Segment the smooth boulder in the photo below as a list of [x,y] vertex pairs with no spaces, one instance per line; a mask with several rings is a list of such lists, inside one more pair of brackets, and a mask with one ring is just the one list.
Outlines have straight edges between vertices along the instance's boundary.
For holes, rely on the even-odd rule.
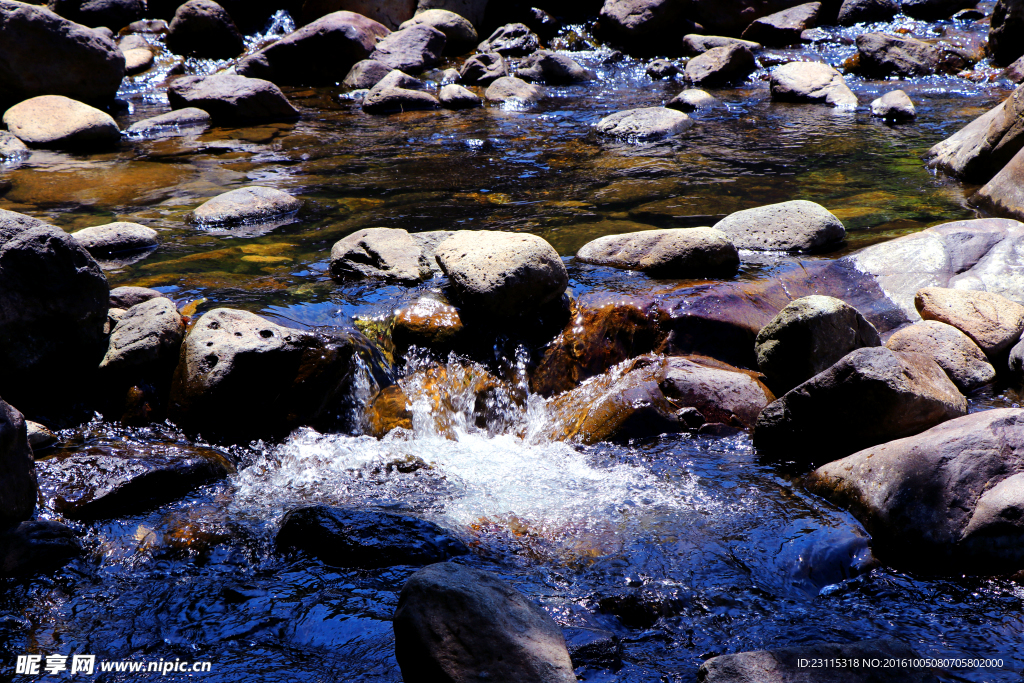
[[782,47],[799,43],[803,31],[817,26],[822,12],[822,2],[812,2],[795,6],[754,20],[742,33],[742,39],[757,42],[765,46]]
[[681,92],[666,103],[665,107],[685,112],[696,111],[710,108],[719,102],[717,99],[705,91],[700,89],[688,89]]
[[586,244],[576,253],[576,259],[580,262],[646,272],[654,277],[679,278],[726,277],[736,273],[740,261],[736,248],[723,232],[712,228],[692,228],[653,230],[601,237]]
[[278,551],[302,550],[331,566],[370,569],[400,565],[423,565],[439,562],[470,553],[466,545],[435,524],[415,517],[371,510],[354,510],[321,505],[293,509],[285,515],[275,540]]
[[827,369],[851,352],[860,348],[880,346],[881,341],[876,329],[858,310],[838,299],[826,296],[813,295],[798,299],[788,304],[758,333],[755,344],[758,369],[766,376],[769,386],[780,395]]
[[413,18],[406,21],[399,26],[399,30],[421,25],[433,28],[443,33],[446,39],[443,54],[452,56],[464,54],[478,44],[479,38],[477,32],[472,23],[459,14],[443,9],[428,9],[416,14]]
[[155,298],[167,296],[156,290],[148,288],[133,286],[122,286],[110,290],[109,295],[109,308],[126,310],[136,305]]
[[942,422],[967,414],[968,407],[966,399],[934,360],[922,354],[895,352],[883,347],[869,347],[855,350],[827,369],[791,390],[762,411],[755,424],[753,442],[758,449],[777,458],[802,462],[825,462],[877,444],[919,433]]
[[452,563],[439,563],[427,567],[412,575],[403,587],[393,618],[396,656],[406,683],[430,683],[484,680],[503,681],[529,681],[533,683],[575,683],[576,679],[561,629],[544,610],[492,574]]
[[230,191],[212,198],[194,210],[189,216],[190,221],[199,225],[220,225],[265,222],[297,211],[302,205],[302,201],[285,192],[272,188],[257,186],[251,186]]
[[926,287],[917,292],[914,303],[923,320],[935,320],[952,326],[967,334],[989,358],[996,358],[1016,344],[1024,330],[1024,306],[996,293],[985,291],[976,291],[935,287]]
[[892,120],[910,120],[916,118],[916,109],[910,97],[902,90],[895,90],[887,93],[871,102],[871,110],[872,116]]
[[438,109],[440,105],[439,101],[431,94],[425,91],[425,83],[398,70],[394,70],[372,87],[363,100],[362,107],[365,112],[376,114],[389,114],[409,111]]
[[554,248],[542,238],[535,235],[492,231],[458,231],[440,243],[435,250],[435,259],[448,279],[453,298],[463,306],[475,313],[484,313],[497,318],[513,318],[525,311],[530,311],[562,296],[568,283],[568,276],[564,265]]
[[389,280],[411,285],[416,284],[432,277],[433,273],[426,256],[419,243],[405,230],[384,228],[371,228],[358,231],[336,242],[332,247],[330,269],[332,277],[339,279],[354,277]]
[[29,445],[26,421],[20,412],[4,401],[0,399],[0,528],[18,523],[31,517],[35,509],[37,494],[37,483],[32,450]]
[[374,52],[368,57],[395,70],[412,73],[418,73],[439,63],[446,41],[445,36],[441,31],[426,25],[414,25],[414,26],[394,32],[377,42]]
[[546,97],[546,91],[544,87],[530,83],[513,76],[505,76],[497,79],[490,84],[485,91],[484,96],[487,100],[522,105],[532,104]]
[[776,68],[772,73],[770,79],[770,92],[774,100],[786,102],[799,102],[822,103],[841,108],[856,108],[857,98],[847,85],[842,75],[832,67],[822,62],[791,62]]
[[481,53],[497,53],[507,57],[524,57],[534,52],[540,48],[540,41],[537,35],[530,30],[524,23],[514,23],[499,27],[489,38],[478,45],[477,51]]
[[352,66],[346,75],[342,83],[343,87],[349,89],[371,89],[392,71],[389,67],[379,62],[369,59],[363,59]]
[[68,148],[113,146],[120,140],[121,134],[116,122],[107,114],[87,104],[58,95],[45,95],[26,100],[7,110],[3,116],[3,122],[11,133],[23,142],[32,147]]
[[596,124],[596,130],[603,134],[621,138],[638,139],[664,137],[680,133],[690,128],[693,124],[693,120],[682,112],[664,107],[650,107],[623,111],[605,117]]
[[193,57],[212,59],[229,59],[239,56],[245,49],[243,37],[230,16],[222,6],[212,0],[189,0],[178,8],[170,24],[166,38],[167,49],[176,54]]
[[684,70],[684,77],[688,82],[703,86],[716,85],[745,80],[757,67],[753,54],[747,46],[740,44],[732,44],[727,46],[712,48],[688,61]]
[[151,228],[134,223],[126,222],[116,222],[110,224],[92,227],[74,232],[72,236],[91,254],[97,258],[107,257],[121,253],[143,251],[156,248],[159,244],[157,231]]
[[858,70],[866,76],[873,78],[886,78],[893,75],[905,77],[931,75],[939,68],[940,53],[938,49],[927,43],[913,38],[898,36],[892,36],[880,33],[868,33],[859,35],[856,39],[859,63]]
[[996,377],[996,371],[983,352],[966,334],[951,325],[935,320],[926,320],[898,330],[887,340],[885,346],[894,351],[919,353],[932,357],[962,392],[967,393],[992,383]]
[[246,77],[223,72],[212,76],[193,76],[179,78],[173,81],[167,91],[168,99],[173,109],[198,108],[208,112],[215,123],[224,124],[290,120],[296,118],[299,114],[276,85],[266,80]]
[[457,84],[452,83],[443,86],[439,93],[438,99],[441,105],[447,109],[466,109],[480,107],[483,103],[482,99],[477,95],[471,91]]
[[545,50],[538,50],[524,59],[520,64],[516,75],[525,80],[542,82],[551,85],[565,85],[590,81],[595,78],[595,74],[582,66],[570,57]]
[[844,226],[831,212],[816,203],[804,200],[794,200],[735,212],[715,224],[715,228],[724,232],[739,249],[799,251],[808,252],[835,246],[844,240],[846,235]]

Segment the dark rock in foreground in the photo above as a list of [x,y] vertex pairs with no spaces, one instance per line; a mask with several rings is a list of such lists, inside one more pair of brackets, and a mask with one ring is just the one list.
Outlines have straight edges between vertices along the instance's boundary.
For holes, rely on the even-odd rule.
[[32,451],[29,445],[27,427],[24,418],[20,412],[0,399],[0,528],[29,519],[36,508],[37,485]]
[[489,573],[450,563],[441,563],[427,567],[413,575],[402,590],[393,620],[395,635],[395,652],[405,683],[434,683],[479,680],[508,681],[529,681],[533,683],[574,683],[576,679],[562,632],[546,612],[517,591]]
[[146,11],[146,6],[144,0],[50,0],[48,9],[71,21],[91,27],[109,27],[115,32],[142,18]]
[[278,551],[301,549],[331,566],[369,569],[399,565],[421,565],[444,561],[456,556],[469,554],[468,548],[436,524],[414,517],[369,510],[352,510],[322,505],[294,509],[286,514],[276,537]]
[[239,56],[244,50],[244,41],[242,35],[225,9],[213,0],[189,0],[178,8],[170,24],[166,40],[167,49],[176,54],[200,58],[217,59],[229,59]]
[[1009,64],[1024,54],[1024,42],[1020,39],[1024,31],[1024,3],[1020,0],[998,0],[993,11],[989,36],[988,51],[996,64],[1004,66]]
[[22,522],[16,526],[0,531],[0,577],[21,577],[39,573],[45,573],[57,570],[82,553],[81,543],[73,531],[66,526],[57,522],[40,520]]
[[1018,219],[1024,219],[1024,149],[1022,149],[993,178],[971,197],[971,203],[997,214],[1012,217]]

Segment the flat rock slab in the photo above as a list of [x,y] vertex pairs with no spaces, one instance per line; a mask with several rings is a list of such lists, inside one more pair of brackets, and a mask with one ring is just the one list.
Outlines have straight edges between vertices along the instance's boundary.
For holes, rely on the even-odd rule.
[[182,497],[203,485],[224,478],[235,469],[226,456],[218,451],[184,444],[126,444],[91,448],[85,453],[61,454],[35,462],[44,497],[53,500],[54,509],[68,519],[91,521],[139,514]]
[[965,333],[991,358],[996,357],[1017,343],[1024,328],[1024,306],[993,292],[964,290],[935,287],[928,287],[920,290],[915,297],[915,306],[924,320],[935,320],[951,325]]
[[896,331],[886,342],[886,347],[896,351],[919,353],[932,357],[942,368],[962,392],[967,393],[992,383],[996,377],[996,371],[983,352],[967,335],[951,325],[935,320],[926,320]]
[[211,119],[210,115],[201,109],[191,107],[173,111],[136,122],[125,130],[125,134],[130,137],[147,137],[181,135],[204,130],[210,125]]
[[26,100],[7,110],[3,116],[3,122],[14,135],[29,146],[65,148],[107,146],[115,145],[120,140],[120,131],[114,121],[108,114],[81,102],[57,95],[47,95]]
[[159,243],[157,230],[136,223],[124,222],[117,222],[109,224],[87,228],[70,234],[91,254],[95,257],[100,258],[126,252],[144,251],[156,248]]
[[300,550],[316,557],[328,565],[369,569],[399,565],[425,565],[468,554],[469,550],[463,543],[435,524],[419,518],[371,510],[355,510],[319,505],[292,510],[286,514],[276,537],[276,545],[279,551]]
[[821,62],[791,62],[775,69],[770,76],[770,91],[773,99],[785,102],[821,103],[840,108],[856,108],[858,99],[846,84],[842,75],[832,67]]
[[693,126],[693,120],[684,113],[663,107],[652,107],[622,111],[603,118],[596,125],[597,132],[611,136],[632,139],[641,139],[663,137],[683,132]]
[[584,245],[577,253],[576,258],[581,262],[646,272],[656,277],[683,278],[716,277],[726,277],[735,273],[738,268],[740,260],[735,247],[725,234],[713,228],[693,228],[654,230],[618,235],[605,236]]
[[732,214],[717,223],[714,227],[724,232],[737,247],[743,249],[798,251],[815,251],[833,246],[845,240],[845,228],[839,220],[825,208],[815,203],[803,200],[796,200],[739,211]]
[[297,211],[302,205],[303,201],[277,189],[258,186],[253,186],[230,191],[207,201],[192,212],[189,217],[190,222],[200,225],[220,225],[246,223],[258,223],[274,219]]
[[336,242],[331,251],[331,276],[340,279],[350,277],[373,278],[395,281],[411,285],[427,280],[434,275],[429,262],[419,243],[406,230],[385,228],[371,228],[358,231]]
[[214,122],[227,124],[266,121],[279,121],[297,118],[299,114],[276,85],[269,81],[224,73],[211,76],[191,76],[179,78],[173,81],[168,89],[168,99],[173,109],[198,108],[208,112]]

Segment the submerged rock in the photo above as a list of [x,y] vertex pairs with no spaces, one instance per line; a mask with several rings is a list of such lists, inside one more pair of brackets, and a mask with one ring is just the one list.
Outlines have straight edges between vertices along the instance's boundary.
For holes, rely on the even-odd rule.
[[159,244],[157,231],[142,225],[126,222],[117,222],[76,231],[71,235],[91,254],[97,258],[107,257],[117,254],[126,252],[143,251],[156,248]]
[[376,43],[375,49],[369,58],[384,64],[392,69],[407,72],[418,73],[439,63],[446,41],[444,33],[427,25],[415,25],[408,28],[391,33]]
[[285,515],[276,537],[276,545],[279,551],[300,550],[313,555],[328,565],[369,569],[399,565],[420,565],[442,562],[454,557],[468,554],[469,550],[464,544],[436,524],[414,517],[370,510],[353,510],[322,505],[293,509]]
[[209,200],[194,210],[189,216],[190,222],[200,225],[217,225],[265,222],[297,211],[302,205],[302,201],[282,191],[272,188],[257,186],[251,186],[230,191]]
[[167,92],[172,109],[198,108],[208,112],[216,124],[230,124],[261,121],[278,121],[296,118],[299,114],[276,85],[266,80],[245,77],[224,72],[209,76],[196,76],[182,77],[173,81]]
[[888,563],[929,574],[957,575],[964,573],[987,575],[1007,573],[1024,567],[1022,516],[1024,509],[1024,409],[997,409],[977,413],[943,423],[920,434],[870,448],[818,468],[805,480],[808,489],[851,511],[872,535],[876,552]]
[[846,234],[843,224],[825,208],[815,203],[803,200],[795,200],[735,212],[715,224],[715,228],[724,232],[737,247],[743,249],[801,251],[813,251],[831,247],[843,241]]
[[399,30],[421,25],[431,27],[443,33],[446,39],[443,54],[452,56],[464,54],[475,47],[479,40],[477,32],[472,23],[459,14],[443,9],[428,9],[418,13],[413,17],[400,25]]
[[1024,306],[993,292],[930,287],[926,287],[917,292],[914,303],[923,320],[935,320],[952,326],[963,332],[974,341],[989,358],[998,357],[1016,344],[1024,330]]
[[712,85],[745,80],[757,67],[753,54],[746,46],[739,44],[732,44],[727,46],[712,48],[690,60],[685,67],[684,76],[687,81],[700,85]]
[[26,100],[7,110],[3,116],[3,122],[16,137],[32,147],[78,148],[83,147],[112,146],[120,140],[121,134],[114,120],[107,114],[86,104],[59,95],[47,95]]
[[331,251],[331,276],[337,278],[356,277],[385,279],[411,285],[429,279],[433,274],[426,256],[418,242],[405,230],[384,228],[371,228],[358,231],[336,242]]
[[175,135],[180,135],[204,130],[209,126],[211,118],[207,112],[197,108],[185,108],[163,114],[136,122],[125,130],[125,134],[130,137],[149,137]]
[[913,38],[887,35],[880,33],[866,33],[858,36],[856,40],[859,59],[859,71],[871,78],[884,78],[894,75],[905,77],[929,75],[936,72],[939,66],[940,50],[929,44]]
[[500,27],[484,42],[480,43],[476,50],[481,53],[497,53],[507,57],[523,57],[531,54],[540,48],[540,39],[526,25],[519,23],[512,23]]
[[542,87],[512,76],[506,76],[494,80],[485,91],[485,98],[492,101],[505,102],[517,102],[523,104],[532,104],[546,97],[546,90]]
[[617,137],[640,139],[662,137],[679,133],[689,129],[694,123],[685,113],[663,107],[650,107],[623,111],[608,116],[600,120],[596,125],[597,132]]
[[509,76],[508,68],[503,56],[493,51],[492,53],[477,54],[465,61],[460,72],[460,80],[467,84],[488,85],[501,78]]
[[916,118],[916,109],[908,95],[902,90],[896,90],[887,93],[871,102],[871,110],[872,116],[893,120],[908,120]]
[[438,563],[413,574],[403,587],[393,619],[396,656],[406,683],[483,680],[506,681],[530,681],[534,683],[574,683],[576,679],[561,630],[544,610],[492,574],[451,563]]
[[564,85],[591,81],[596,77],[594,73],[567,56],[545,50],[538,50],[530,55],[520,63],[517,76],[530,81],[538,81],[551,85]]
[[817,26],[822,12],[822,4],[818,2],[811,2],[793,7],[756,19],[743,31],[742,36],[743,40],[755,41],[765,46],[782,47],[799,43],[803,31]]
[[16,524],[31,517],[35,509],[37,493],[37,482],[32,450],[29,445],[27,426],[22,414],[0,398],[0,475],[0,525],[0,529],[6,526]]
[[730,276],[737,271],[740,260],[735,247],[725,234],[714,228],[693,228],[654,230],[601,237],[586,244],[577,252],[576,259],[583,262],[646,272],[656,277],[683,278],[718,277]]
[[962,392],[967,393],[989,384],[996,379],[996,371],[983,352],[966,334],[951,325],[935,320],[926,320],[898,330],[886,342],[886,347],[894,351],[920,353],[933,358]]
[[825,296],[813,295],[795,300],[783,308],[757,335],[755,348],[758,368],[767,378],[767,382],[777,394],[781,395],[828,368],[856,349],[882,345],[877,330],[853,307],[838,299]]
[[821,103],[840,108],[856,108],[858,99],[846,84],[842,75],[832,67],[821,62],[791,62],[775,69],[771,74],[770,87],[772,98],[779,101]]
[[166,41],[167,49],[176,54],[200,58],[215,59],[229,59],[239,56],[245,49],[243,37],[227,12],[222,6],[212,0],[189,0],[178,8],[169,26]]
[[59,522],[44,520],[25,521],[13,527],[0,531],[0,577],[22,577],[40,573],[47,573],[57,570],[82,553],[81,543],[72,530]]
[[919,433],[942,422],[965,415],[968,409],[967,401],[937,363],[930,357],[917,353],[894,352],[884,347],[873,347],[854,350],[829,368],[794,388],[762,411],[756,422],[753,438],[758,449],[777,458],[802,462],[822,462],[842,457],[863,448]]

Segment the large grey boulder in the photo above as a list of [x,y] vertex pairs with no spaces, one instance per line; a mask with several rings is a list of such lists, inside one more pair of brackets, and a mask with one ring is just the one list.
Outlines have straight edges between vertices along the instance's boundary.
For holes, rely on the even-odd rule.
[[144,0],[49,0],[48,6],[50,10],[71,21],[91,27],[110,27],[115,32],[142,18],[146,11],[146,5]]
[[509,76],[508,66],[503,56],[498,53],[489,53],[477,54],[469,58],[463,65],[460,71],[460,80],[465,83],[473,85],[488,85],[501,78]]
[[766,46],[783,47],[800,42],[802,32],[818,25],[820,16],[822,12],[822,4],[818,1],[795,6],[754,20],[743,32],[741,37],[745,40],[754,41]]
[[429,566],[410,577],[402,590],[393,619],[396,655],[405,683],[432,683],[480,680],[507,681],[530,681],[534,683],[574,683],[576,679],[561,630],[544,610],[492,574],[452,563],[440,563]]
[[532,84],[513,76],[506,76],[495,80],[485,89],[484,97],[491,101],[515,103],[521,105],[533,104],[546,97],[546,89],[536,84]]
[[814,295],[798,299],[788,304],[758,333],[755,345],[758,367],[775,393],[780,395],[827,369],[851,352],[859,348],[881,346],[881,341],[876,329],[861,313],[841,300],[825,296]]
[[972,203],[998,215],[1010,216],[1019,219],[1024,219],[1024,149],[1022,149],[987,183],[969,199]]
[[362,15],[347,11],[338,11],[326,15],[241,59],[236,66],[236,72],[242,76],[265,79],[280,85],[332,85],[346,78],[356,64],[368,59],[375,49],[376,41],[389,35],[390,31],[380,23]]
[[71,22],[44,8],[11,0],[0,0],[0,102],[9,104],[41,95],[61,95],[81,101],[98,103],[113,100],[125,73],[125,58],[112,40],[84,26]]
[[208,112],[215,123],[224,124],[287,120],[296,118],[299,114],[276,85],[266,80],[246,77],[224,72],[209,76],[198,76],[182,77],[173,81],[167,92],[172,109],[198,108]]
[[731,44],[725,46],[712,48],[689,60],[684,70],[684,78],[689,82],[699,85],[716,85],[745,80],[757,67],[753,54],[749,48],[741,44]]
[[722,232],[713,228],[699,227],[695,228],[652,230],[620,235],[611,235],[598,238],[584,245],[576,254],[576,259],[581,262],[646,272],[655,277],[678,278],[722,277],[735,274],[740,262],[736,248]]
[[362,107],[365,112],[376,114],[388,114],[419,110],[430,110],[439,108],[440,103],[433,95],[425,91],[425,83],[398,70],[394,70],[372,87],[363,100]]
[[245,50],[244,39],[230,16],[222,6],[212,0],[189,0],[178,8],[170,24],[166,39],[167,49],[176,54],[193,57],[215,59],[230,59],[238,56]]
[[950,137],[934,145],[927,154],[927,166],[936,168],[948,174],[971,182],[984,183],[1005,167],[1024,146],[1024,84],[1000,104],[976,119]]
[[168,415],[181,427],[209,438],[244,441],[255,438],[281,436],[294,428],[328,418],[346,392],[351,371],[356,340],[345,337],[328,337],[281,326],[246,311],[220,308],[204,314],[192,327],[185,339],[172,382]]
[[983,352],[966,334],[951,325],[935,320],[926,320],[900,329],[890,336],[885,345],[893,351],[919,353],[932,357],[962,392],[967,393],[992,383],[996,377],[996,371]]
[[446,39],[443,51],[444,55],[460,55],[472,49],[478,44],[479,38],[477,32],[472,23],[459,14],[443,9],[430,9],[418,13],[411,19],[401,24],[399,30],[421,25],[433,28],[443,33]]
[[821,62],[791,62],[776,68],[772,73],[770,79],[770,92],[774,100],[786,102],[799,102],[822,103],[841,108],[856,108],[858,99],[846,84],[842,75],[832,67]]
[[433,273],[426,256],[419,243],[404,229],[371,228],[358,231],[336,242],[332,247],[330,269],[332,277],[338,278],[355,277],[391,280],[406,284],[415,284],[432,277]]
[[499,27],[489,38],[478,45],[477,51],[481,53],[497,53],[507,57],[521,57],[529,55],[540,48],[540,41],[537,35],[530,30],[526,25],[519,23],[513,23]]
[[478,313],[489,313],[493,316],[510,318],[561,297],[567,287],[568,277],[564,265],[554,248],[542,238],[536,235],[490,231],[458,231],[440,243],[436,248],[435,257],[443,272],[448,278],[453,298],[464,307]]
[[416,8],[416,0],[303,0],[301,11],[296,18],[299,25],[306,25],[326,15],[342,10],[349,10],[363,15],[372,20],[380,23],[391,30],[395,30],[414,15]]
[[921,354],[894,352],[883,346],[856,349],[829,368],[794,388],[762,411],[755,425],[753,440],[758,449],[777,458],[807,462],[825,462],[883,442],[916,434],[944,421],[965,415],[968,408],[966,399],[932,358]]
[[154,249],[158,246],[158,234],[156,230],[139,224],[127,222],[117,222],[88,228],[70,234],[91,254],[97,258],[109,257],[116,254]]
[[107,351],[99,366],[101,372],[108,378],[138,382],[150,381],[161,375],[169,376],[177,363],[180,349],[185,332],[184,323],[173,302],[166,298],[157,297],[134,306],[126,311],[112,331]]
[[526,57],[520,64],[516,75],[525,80],[542,82],[551,85],[564,85],[584,82],[592,80],[597,76],[591,71],[583,67],[570,57],[545,50],[539,50]]
[[35,510],[37,494],[37,483],[32,451],[29,445],[26,422],[20,412],[4,401],[0,399],[0,529],[30,518]]
[[251,186],[229,191],[211,199],[195,209],[188,217],[191,222],[201,225],[219,225],[266,222],[297,211],[302,205],[302,200],[280,190],[261,186]]
[[379,41],[369,58],[384,64],[392,69],[413,73],[418,73],[437,64],[443,51],[446,41],[445,36],[441,31],[426,25],[414,25],[414,26],[394,32]]
[[914,303],[923,320],[935,320],[955,327],[970,337],[989,358],[996,358],[1016,344],[1024,330],[1024,306],[994,292],[965,290],[935,287],[926,287],[917,292]]
[[735,212],[718,222],[714,227],[725,232],[738,248],[760,250],[811,251],[832,247],[845,240],[845,229],[841,222],[824,207],[806,200],[794,200]]
[[25,215],[0,210],[0,367],[0,396],[30,410],[54,398],[52,386],[60,386],[68,390],[80,383],[95,368],[103,354],[103,329],[107,316],[108,285],[100,267],[84,248],[65,231]]
[[70,149],[84,147],[114,146],[120,139],[121,133],[114,120],[107,114],[87,104],[58,95],[46,95],[25,100],[7,110],[3,116],[3,122],[14,135],[31,147],[46,147]]
[[940,52],[936,47],[914,38],[876,33],[866,33],[858,36],[856,40],[859,60],[858,70],[866,76],[874,78],[886,78],[893,75],[905,77],[930,75],[939,68]]
[[993,10],[987,49],[996,64],[1006,66],[1024,54],[1024,45],[1021,40],[1021,36],[1024,31],[1024,3],[1019,0],[998,0]]
[[964,573],[988,575],[1007,573],[1024,567],[1024,420],[1024,409],[998,409],[984,411],[940,424],[920,434],[872,447],[818,468],[805,480],[808,489],[851,511],[872,535],[874,550],[889,563],[929,574],[958,575]]
[[623,111],[612,114],[600,120],[596,125],[596,130],[600,133],[616,137],[631,139],[639,139],[664,137],[680,133],[690,128],[694,121],[684,113],[664,107],[650,107]]

